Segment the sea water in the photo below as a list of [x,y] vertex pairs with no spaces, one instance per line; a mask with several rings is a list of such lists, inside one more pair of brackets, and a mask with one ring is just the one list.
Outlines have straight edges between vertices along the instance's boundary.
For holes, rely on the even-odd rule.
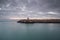
[[60,40],[60,23],[36,23],[30,24],[32,23],[28,24],[24,23],[10,22],[0,22],[0,40]]

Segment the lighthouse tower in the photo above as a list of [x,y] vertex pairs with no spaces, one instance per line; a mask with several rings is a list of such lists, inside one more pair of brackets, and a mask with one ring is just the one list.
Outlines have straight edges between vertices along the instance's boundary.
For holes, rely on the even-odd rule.
[[29,20],[29,17],[27,17],[27,20]]

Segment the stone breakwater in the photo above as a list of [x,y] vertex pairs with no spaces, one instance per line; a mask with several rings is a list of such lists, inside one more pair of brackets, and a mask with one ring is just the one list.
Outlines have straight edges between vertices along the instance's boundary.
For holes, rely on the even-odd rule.
[[20,23],[60,23],[60,19],[22,19],[16,22]]

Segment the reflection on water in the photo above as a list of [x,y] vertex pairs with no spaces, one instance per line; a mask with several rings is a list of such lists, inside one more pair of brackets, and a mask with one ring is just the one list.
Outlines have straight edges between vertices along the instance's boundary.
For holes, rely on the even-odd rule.
[[60,40],[60,24],[54,23],[56,24],[48,23],[41,23],[27,24],[22,23],[10,22],[0,22],[0,40]]

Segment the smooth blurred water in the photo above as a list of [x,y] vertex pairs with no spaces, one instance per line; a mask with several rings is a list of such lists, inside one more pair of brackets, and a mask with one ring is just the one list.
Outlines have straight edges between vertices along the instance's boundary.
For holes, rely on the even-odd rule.
[[14,22],[0,22],[0,40],[60,40],[60,24],[56,23],[52,24],[54,23],[41,23],[27,24]]

